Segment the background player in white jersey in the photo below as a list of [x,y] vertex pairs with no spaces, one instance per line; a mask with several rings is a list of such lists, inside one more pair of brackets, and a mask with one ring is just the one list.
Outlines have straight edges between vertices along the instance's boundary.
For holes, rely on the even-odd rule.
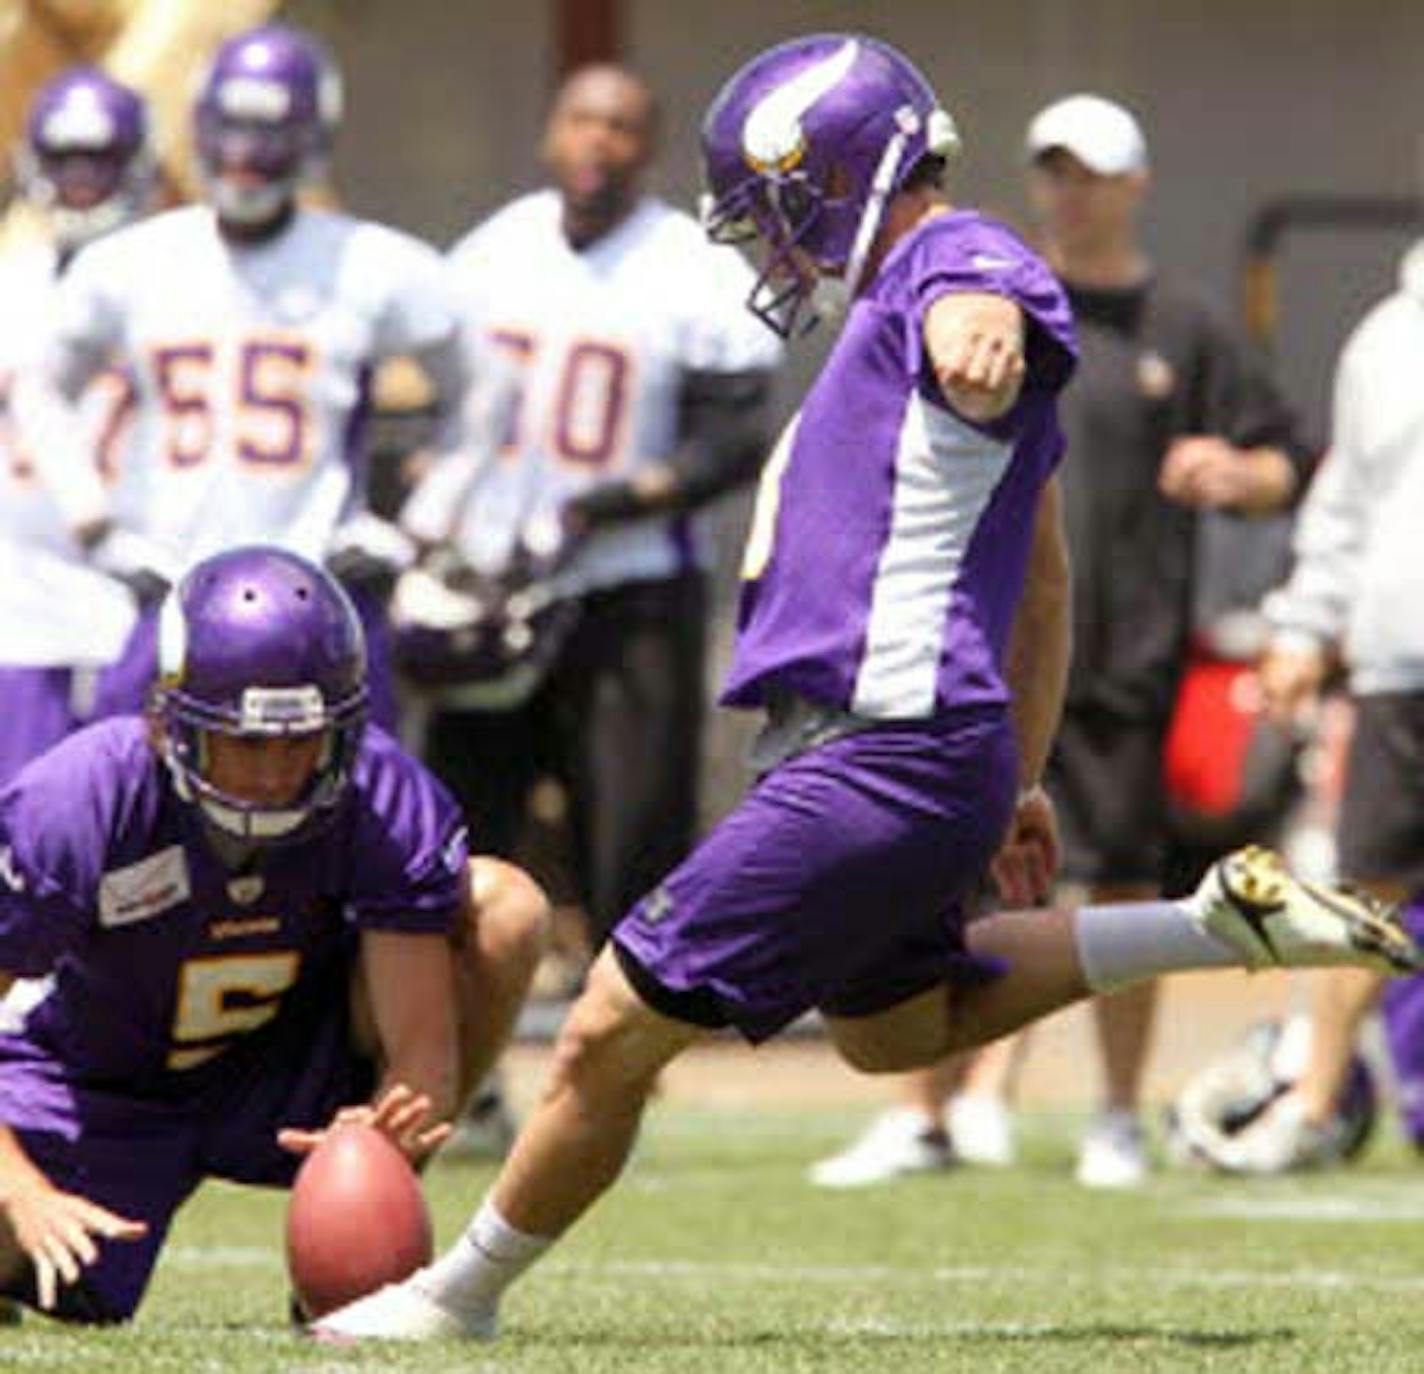
[[117,658],[135,619],[132,600],[122,587],[87,566],[73,531],[95,517],[102,503],[101,474],[112,478],[120,460],[130,393],[122,372],[102,372],[80,400],[82,459],[74,470],[43,463],[48,453],[32,454],[19,440],[9,414],[13,378],[37,356],[61,278],[80,247],[136,216],[148,200],[152,178],[147,116],[140,97],[95,68],[75,68],[55,77],[37,94],[17,162],[24,197],[45,214],[48,236],[11,250],[0,262],[0,297],[5,303],[0,325],[0,695],[5,700],[6,726],[0,733],[0,782],[61,738],[85,715],[100,669]]
[[544,685],[514,709],[442,709],[431,722],[424,754],[464,801],[483,843],[506,855],[515,842],[535,773],[552,772],[571,791],[575,881],[596,945],[623,911],[684,853],[692,838],[703,700],[708,548],[693,509],[753,475],[763,455],[764,404],[780,349],[740,309],[751,280],[736,253],[708,245],[693,220],[642,189],[656,142],[658,114],[650,88],[626,70],[602,65],[578,71],[560,88],[548,122],[542,154],[555,186],[515,200],[459,241],[450,258],[470,327],[514,362],[517,385],[501,451],[456,505],[434,488],[419,490],[402,519],[430,541],[450,536],[464,561],[479,574],[514,575],[552,571],[559,594],[578,601],[579,617],[553,657]]
[[[133,371],[136,393],[134,453],[113,496],[112,525],[124,543],[105,538],[95,553],[147,567],[158,586],[212,551],[250,541],[274,542],[317,561],[331,556],[343,524],[365,508],[362,435],[371,367],[387,355],[412,355],[431,377],[446,424],[436,443],[448,443],[462,428],[463,352],[442,262],[432,249],[403,233],[346,215],[297,205],[298,188],[320,170],[341,113],[336,68],[313,39],[292,28],[273,24],[239,35],[220,49],[195,104],[196,138],[207,191],[206,204],[175,209],[107,240],[77,261],[60,295],[54,336],[43,365],[20,391],[35,438],[65,427],[65,404],[107,362],[119,359]],[[152,676],[152,616],[148,616],[130,645],[131,684],[101,705],[136,710]],[[379,614],[368,597],[360,607],[372,647],[374,718],[388,724],[392,716]]]

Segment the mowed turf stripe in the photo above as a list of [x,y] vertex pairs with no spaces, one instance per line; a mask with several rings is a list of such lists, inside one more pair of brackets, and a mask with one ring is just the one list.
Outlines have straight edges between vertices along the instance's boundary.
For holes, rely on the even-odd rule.
[[[536,1272],[572,1275],[584,1280],[663,1279],[676,1282],[817,1283],[920,1283],[1011,1284],[1041,1283],[1059,1287],[1133,1284],[1179,1288],[1245,1288],[1333,1290],[1354,1287],[1406,1293],[1424,1291],[1424,1276],[1392,1276],[1334,1269],[1289,1271],[1152,1269],[1139,1266],[1099,1268],[1069,1274],[1060,1269],[1006,1265],[952,1266],[920,1266],[740,1263],[735,1261],[625,1260],[590,1262],[550,1258]],[[278,1269],[284,1264],[279,1251],[257,1247],[216,1247],[174,1246],[165,1252],[163,1264],[180,1269]]]

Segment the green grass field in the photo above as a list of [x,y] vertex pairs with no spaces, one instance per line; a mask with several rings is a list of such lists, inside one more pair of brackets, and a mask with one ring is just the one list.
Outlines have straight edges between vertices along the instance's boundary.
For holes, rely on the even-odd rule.
[[[303,1342],[285,1327],[280,1195],[211,1186],[182,1215],[139,1319],[127,1330],[81,1332],[28,1317],[20,1328],[0,1331],[0,1370],[123,1372],[418,1370],[578,1371],[582,1374],[783,1374],[787,1371],[1055,1371],[1372,1371],[1424,1369],[1424,1174],[1388,1129],[1360,1168],[1335,1175],[1251,1184],[1165,1174],[1137,1196],[1089,1195],[1070,1182],[1072,1123],[1059,1115],[1028,1118],[1024,1167],[1003,1174],[968,1170],[856,1193],[824,1194],[802,1182],[803,1167],[864,1119],[851,1110],[716,1112],[666,1104],[655,1109],[636,1164],[621,1188],[505,1303],[505,1333],[496,1345],[333,1350]],[[454,1236],[491,1175],[485,1166],[451,1164],[435,1167],[427,1180],[442,1242]]]

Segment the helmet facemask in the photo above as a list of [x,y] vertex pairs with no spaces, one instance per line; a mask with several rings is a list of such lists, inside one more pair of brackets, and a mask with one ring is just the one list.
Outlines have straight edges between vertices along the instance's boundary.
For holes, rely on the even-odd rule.
[[[176,689],[161,690],[157,714],[161,729],[160,750],[181,799],[198,805],[206,821],[225,836],[253,845],[281,845],[305,838],[327,821],[348,784],[366,717],[366,692],[364,684],[357,693],[328,707],[317,687],[245,689],[238,711],[216,710]],[[212,735],[223,735],[247,739],[308,737],[320,733],[322,744],[307,782],[297,797],[275,804],[257,802],[223,791],[209,779]]]

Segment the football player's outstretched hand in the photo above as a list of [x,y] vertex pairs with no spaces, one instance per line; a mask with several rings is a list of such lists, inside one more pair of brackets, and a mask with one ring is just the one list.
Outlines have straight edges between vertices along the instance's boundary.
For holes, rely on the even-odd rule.
[[61,1192],[40,1174],[10,1190],[2,1208],[20,1247],[34,1265],[37,1296],[41,1309],[54,1310],[61,1286],[77,1283],[83,1269],[98,1260],[100,1240],[135,1240],[147,1233],[147,1224],[120,1216],[79,1195]]

